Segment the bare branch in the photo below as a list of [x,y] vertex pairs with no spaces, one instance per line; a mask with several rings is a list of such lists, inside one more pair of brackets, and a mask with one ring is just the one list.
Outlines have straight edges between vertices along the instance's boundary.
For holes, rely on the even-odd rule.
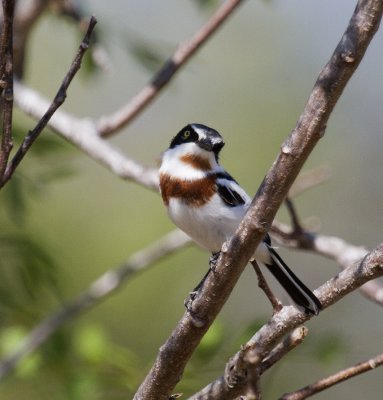
[[67,94],[67,90],[73,78],[81,66],[81,62],[86,50],[88,49],[91,35],[97,21],[95,17],[91,17],[87,31],[80,45],[77,53],[53,101],[47,110],[38,122],[35,128],[29,132],[13,158],[6,168],[4,176],[1,182],[0,186],[4,186],[5,183],[8,182],[19,164],[29,149],[45,127],[55,112],[65,101]]
[[0,183],[3,178],[11,151],[13,146],[12,131],[13,99],[13,20],[15,1],[13,0],[3,0],[3,25],[1,34],[0,49],[0,74],[1,88],[0,111],[2,114],[2,131],[0,147]]
[[103,301],[110,295],[120,288],[131,278],[146,269],[154,263],[160,260],[190,243],[190,239],[181,231],[175,230],[149,246],[131,256],[129,260],[113,271],[108,271],[90,285],[88,289],[66,304],[58,311],[45,319],[30,332],[17,351],[0,362],[0,380],[6,377],[18,364],[23,358],[38,348],[63,325],[77,317],[90,308]]
[[[265,178],[244,219],[230,241],[224,245],[213,276],[208,276],[200,293],[194,300],[192,314],[185,313],[166,342],[161,348],[152,368],[135,395],[135,400],[166,400],[183,373],[184,367],[203,336],[228,298],[240,275],[254,252],[256,247],[270,227],[277,211],[307,158],[319,140],[323,135],[328,118],[348,81],[360,62],[379,25],[383,10],[383,3],[379,0],[360,0],[356,8],[346,31],[330,60],[321,73],[314,87],[307,104],[294,130],[283,144],[280,153]],[[281,338],[280,334],[285,334],[309,318],[292,307],[285,307],[281,312],[274,315],[267,330],[261,329],[262,334],[267,334],[263,337],[255,337],[259,352],[254,354],[261,361]],[[338,280],[331,280],[319,293],[325,306],[339,299],[348,292],[344,289],[353,290],[353,285],[347,286],[343,279],[337,276]],[[354,284],[371,279],[371,274],[360,278],[357,272],[355,276],[347,276]],[[227,385],[221,393],[229,391],[235,395],[242,393],[237,386],[232,390]],[[375,268],[376,276],[383,273],[381,268]],[[340,288],[340,281],[346,286]],[[231,398],[223,395],[220,399]]]
[[[256,365],[253,369],[251,365],[247,365],[246,374],[247,387],[244,392],[246,400],[254,399],[255,400],[260,400],[261,398],[260,378],[262,374],[285,356],[289,352],[301,344],[308,333],[308,329],[303,326],[297,328],[285,337],[282,342],[278,343],[275,347],[260,365]],[[225,382],[233,382],[233,370],[230,370],[230,362],[229,362],[226,369]],[[204,397],[199,397],[200,393],[192,397],[188,400],[206,398]],[[207,398],[216,398],[210,393]],[[235,385],[239,383],[235,381]]]
[[252,260],[251,263],[257,275],[258,281],[258,285],[263,291],[270,302],[273,308],[273,313],[275,313],[281,310],[282,308],[282,304],[276,297],[267,283],[266,279],[264,277],[260,268],[255,260]]
[[[334,261],[343,269],[347,268],[351,263],[356,262],[368,254],[368,250],[365,247],[353,245],[338,237],[316,234],[303,229],[300,234],[296,235],[288,226],[274,220],[272,230],[273,234],[273,238],[277,240],[279,244],[294,249],[303,249],[321,255]],[[360,288],[359,290],[365,297],[383,307],[383,285],[378,281],[369,281]]]
[[[193,396],[188,400],[205,400],[209,399],[232,400],[245,393],[248,381],[248,369],[264,368],[273,357],[273,353],[281,346],[284,336],[307,321],[311,316],[300,313],[294,306],[285,306],[280,312],[275,314],[231,359],[226,368],[232,373],[225,377],[220,377]],[[355,290],[368,281],[383,276],[383,242],[359,262],[351,265],[317,289],[315,293],[325,308],[338,301],[351,291]]]
[[299,326],[284,338],[282,342],[278,343],[275,347],[269,354],[262,362],[260,368],[260,373],[262,374],[273,366],[289,352],[294,349],[303,342],[306,337],[308,333],[308,329],[304,326]]
[[383,365],[383,353],[377,356],[365,361],[352,366],[337,373],[329,376],[305,387],[297,391],[286,394],[281,397],[280,400],[302,400],[312,396],[316,394],[337,384],[361,374],[369,371]]
[[[80,149],[91,158],[100,163],[110,170],[116,175],[125,180],[131,180],[153,190],[158,190],[158,173],[157,169],[147,167],[124,155],[109,143],[99,137],[95,124],[91,119],[80,119],[73,116],[62,110],[57,110],[51,119],[48,124],[51,129]],[[49,107],[49,102],[37,92],[16,81],[15,84],[15,103],[27,114],[38,120],[44,112]]]
[[132,121],[152,101],[169,82],[175,74],[217,30],[233,12],[244,0],[226,0],[203,27],[198,31],[190,41],[180,45],[174,54],[163,66],[152,79],[150,83],[141,90],[131,101],[116,112],[109,116],[101,118],[97,124],[97,129],[101,136],[106,137],[112,135]]

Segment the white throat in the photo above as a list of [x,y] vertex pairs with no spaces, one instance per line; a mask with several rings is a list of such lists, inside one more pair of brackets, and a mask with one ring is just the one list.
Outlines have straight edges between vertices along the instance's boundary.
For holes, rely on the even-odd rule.
[[160,174],[166,174],[175,178],[191,180],[200,179],[206,176],[206,170],[198,169],[189,163],[183,162],[182,157],[189,155],[194,156],[198,156],[207,160],[211,166],[209,172],[216,171],[223,171],[222,167],[220,167],[216,160],[213,152],[209,152],[201,148],[194,143],[185,143],[169,149],[164,152],[162,158],[162,162],[159,170]]

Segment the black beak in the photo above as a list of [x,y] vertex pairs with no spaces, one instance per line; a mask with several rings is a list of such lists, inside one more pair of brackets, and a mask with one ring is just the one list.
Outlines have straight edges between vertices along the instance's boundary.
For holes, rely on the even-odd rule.
[[205,150],[215,152],[213,153],[218,154],[220,150],[221,150],[225,143],[222,139],[217,137],[212,137],[214,138],[205,138],[201,139],[197,142],[199,146],[200,147]]

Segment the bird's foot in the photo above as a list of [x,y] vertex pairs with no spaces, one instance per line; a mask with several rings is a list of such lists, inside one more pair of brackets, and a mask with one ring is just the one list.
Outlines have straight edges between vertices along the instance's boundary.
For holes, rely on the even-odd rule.
[[211,257],[210,255],[209,264],[210,269],[214,274],[217,263],[218,260],[220,255],[220,252],[215,252],[217,253],[212,253]]
[[211,272],[215,273],[215,269],[220,253],[221,252],[217,252],[212,254],[209,260],[209,268],[208,270],[202,279],[196,287],[191,292],[190,291],[188,296],[184,301],[184,305],[187,311],[192,315],[193,315],[193,303],[196,298],[198,295],[205,281],[210,273]]
[[193,310],[192,309],[193,302],[196,297],[198,294],[198,290],[194,290],[190,292],[189,293],[188,297],[184,300],[184,305],[186,309],[189,313],[192,313]]

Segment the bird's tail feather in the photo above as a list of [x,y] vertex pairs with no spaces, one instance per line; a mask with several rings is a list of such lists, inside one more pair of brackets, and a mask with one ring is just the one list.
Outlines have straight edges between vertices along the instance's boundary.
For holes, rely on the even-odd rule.
[[317,315],[322,308],[322,305],[318,298],[313,294],[311,290],[306,287],[300,279],[296,276],[272,247],[268,246],[270,253],[269,252],[271,258],[270,262],[265,264],[273,275],[297,305],[303,307],[307,313]]

